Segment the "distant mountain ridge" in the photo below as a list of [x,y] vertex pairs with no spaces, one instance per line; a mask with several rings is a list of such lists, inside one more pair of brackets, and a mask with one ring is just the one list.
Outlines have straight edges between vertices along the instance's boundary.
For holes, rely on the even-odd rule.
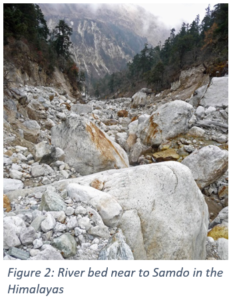
[[48,27],[51,29],[55,27],[60,19],[64,19],[73,29],[72,41],[73,43],[73,52],[77,63],[81,69],[84,69],[90,81],[93,78],[99,78],[107,74],[121,70],[132,57],[143,49],[146,42],[154,46],[163,41],[167,36],[168,32],[164,26],[158,24],[156,17],[140,7],[130,4],[112,4],[114,5],[105,4],[39,4],[47,21]]

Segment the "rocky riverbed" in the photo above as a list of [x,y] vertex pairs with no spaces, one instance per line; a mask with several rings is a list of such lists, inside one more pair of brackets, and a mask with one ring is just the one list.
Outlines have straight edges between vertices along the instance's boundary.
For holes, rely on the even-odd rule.
[[209,79],[205,76],[200,77],[199,67],[195,78],[194,70],[181,73],[180,81],[173,84],[171,89],[156,95],[146,88],[139,91],[131,98],[123,98],[103,100],[87,99],[85,104],[80,103],[63,90],[40,86],[19,86],[7,90],[4,99],[4,156],[3,160],[4,210],[4,259],[53,260],[57,259],[88,260],[178,259],[228,259],[228,76]]

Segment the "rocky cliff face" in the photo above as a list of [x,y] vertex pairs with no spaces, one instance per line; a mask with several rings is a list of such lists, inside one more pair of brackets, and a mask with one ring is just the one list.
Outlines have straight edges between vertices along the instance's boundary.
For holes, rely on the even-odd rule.
[[97,6],[89,4],[39,4],[44,14],[50,29],[54,28],[60,19],[64,19],[73,29],[73,33],[72,37],[73,47],[72,51],[79,66],[86,71],[89,79],[100,77],[108,73],[116,72],[123,68],[130,59],[143,48],[145,43],[154,45],[163,40],[167,33],[163,26],[158,24],[155,17],[140,7],[128,4],[114,4],[116,5],[100,4]]

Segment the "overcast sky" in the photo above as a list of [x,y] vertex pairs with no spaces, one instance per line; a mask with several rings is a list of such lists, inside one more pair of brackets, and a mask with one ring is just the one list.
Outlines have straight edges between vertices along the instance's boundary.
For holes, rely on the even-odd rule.
[[[142,3],[142,0],[134,1],[123,1],[111,0],[103,1],[99,0],[85,1],[71,1],[69,0],[68,3],[96,3],[94,4],[103,3],[129,3],[139,5],[143,7],[152,13],[156,16],[170,29],[174,27],[178,30],[181,26],[182,22],[191,23],[195,19],[198,14],[200,15],[200,20],[202,20],[205,14],[205,8],[210,4],[212,9],[216,1],[210,1],[206,2],[206,0],[200,3],[193,3],[193,1],[185,1],[185,3],[176,3],[176,1],[159,1],[153,0],[151,1],[145,0],[146,3]],[[63,1],[58,1],[54,0],[58,3],[66,3]],[[42,1],[39,3],[46,3],[49,1]]]
[[[152,13],[156,16],[158,16],[161,21],[166,25],[171,28],[179,29],[182,22],[189,23],[191,23],[199,13],[201,21],[204,18],[205,14],[205,8],[209,7],[208,6],[208,3],[182,3],[178,4],[170,3],[134,3],[141,6]],[[214,5],[213,3],[209,5],[211,5],[211,9],[212,9]]]

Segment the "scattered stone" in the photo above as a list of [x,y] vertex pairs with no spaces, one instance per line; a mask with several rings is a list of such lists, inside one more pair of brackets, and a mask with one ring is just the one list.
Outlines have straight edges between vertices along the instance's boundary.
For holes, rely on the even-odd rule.
[[59,237],[54,239],[52,246],[53,246],[60,250],[61,253],[64,258],[67,258],[75,255],[77,250],[77,244],[73,236],[68,233],[64,233],[66,234],[63,234]]
[[90,221],[88,217],[82,217],[84,218],[80,218],[78,221],[78,226],[86,230],[90,229],[91,226]]
[[8,249],[12,247],[16,247],[21,245],[21,242],[19,238],[21,231],[26,228],[25,222],[19,217],[17,216],[11,216],[3,218],[3,239],[4,249]]
[[36,239],[33,241],[33,245],[35,249],[41,248],[43,244],[42,238],[38,238],[40,239]]
[[197,127],[193,126],[195,127],[193,127],[188,131],[188,135],[190,136],[197,137],[203,137],[205,133],[205,130],[201,128]]
[[73,209],[75,208],[69,207],[68,206],[65,212],[66,215],[69,216],[73,215],[75,210]]
[[179,155],[177,153],[175,149],[170,149],[166,150],[159,152],[154,153],[153,156],[156,160],[157,162],[166,161],[175,160],[175,161],[179,159]]
[[106,238],[106,239],[110,237],[110,234],[108,228],[104,225],[98,225],[94,227],[91,227],[88,232],[90,234],[94,236],[96,236],[100,238]]
[[41,228],[43,232],[46,232],[51,230],[55,227],[56,223],[55,218],[51,215],[53,214],[47,213],[46,217],[45,218],[41,223]]
[[25,251],[24,250],[13,247],[11,247],[8,252],[9,255],[19,259],[21,260],[25,260],[29,259],[30,255],[29,252]]
[[32,177],[37,177],[49,175],[53,173],[54,173],[54,171],[50,166],[46,164],[41,164],[43,165],[38,165],[32,166],[31,171]]
[[130,248],[126,243],[125,241],[125,237],[123,235],[121,230],[118,230],[118,231],[110,240],[107,246],[102,249],[99,255],[99,260],[134,260],[133,254]]
[[24,228],[21,230],[19,238],[20,238],[22,244],[25,245],[32,244],[33,242],[36,238],[36,232],[33,226],[29,226],[29,227]]
[[7,194],[12,191],[20,189],[23,189],[24,185],[22,181],[20,180],[15,179],[11,179],[3,178],[3,193],[6,194]]
[[39,208],[40,210],[51,211],[64,211],[66,210],[66,206],[63,200],[60,195],[53,190],[53,189],[48,187],[46,191],[42,196],[42,198],[41,203]]
[[59,251],[50,245],[43,245],[42,247],[42,251],[41,251],[37,254],[34,256],[29,259],[31,260],[63,260],[63,258]]

